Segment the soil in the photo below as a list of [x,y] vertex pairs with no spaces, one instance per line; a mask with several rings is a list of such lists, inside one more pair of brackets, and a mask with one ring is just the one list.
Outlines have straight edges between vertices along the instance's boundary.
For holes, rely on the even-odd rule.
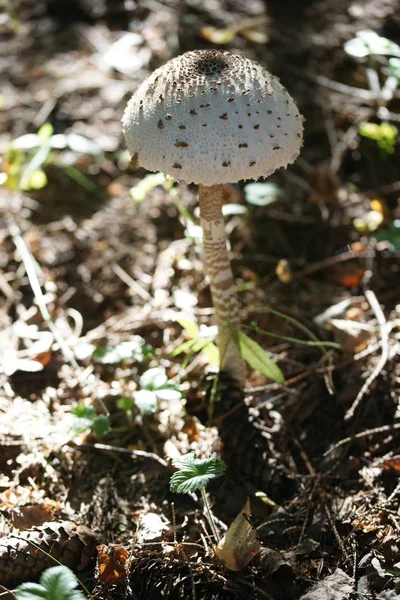
[[[400,12],[395,0],[246,1],[154,0],[15,0],[6,5],[0,24],[2,178],[0,190],[0,524],[0,584],[11,590],[24,581],[36,581],[52,561],[40,563],[24,535],[72,569],[93,596],[101,600],[176,598],[194,599],[267,598],[278,600],[400,599],[400,410],[400,246],[398,228],[400,221],[400,144],[385,152],[358,129],[363,122],[400,124],[400,91],[385,103],[369,86],[368,67],[377,73],[381,87],[387,78],[387,57],[356,59],[346,54],[343,43],[369,28],[400,45]],[[221,47],[246,54],[276,74],[295,99],[305,119],[305,141],[298,161],[268,179],[280,193],[262,206],[247,202],[249,182],[224,187],[225,203],[247,208],[245,213],[226,217],[245,330],[281,368],[286,382],[280,385],[249,367],[245,394],[208,364],[205,354],[187,354],[188,335],[177,320],[188,308],[199,325],[213,326],[213,310],[199,242],[187,229],[186,211],[198,220],[196,187],[166,183],[151,187],[140,202],[133,202],[129,191],[149,174],[131,167],[119,122],[128,98],[147,75],[170,58],[191,49],[216,47],[211,28],[229,30],[249,19],[255,20]],[[221,537],[250,499],[252,525],[238,550],[240,571],[229,570],[215,555],[215,542],[200,494],[171,494],[172,460],[191,452],[203,459],[215,453],[227,463],[227,473],[207,487],[218,533]],[[15,183],[34,153],[9,149],[11,141],[39,130],[50,123],[54,135],[79,135],[67,147],[52,150],[42,165],[47,185],[22,191]],[[144,415],[133,402],[143,374],[153,368],[163,369],[183,395],[161,396],[153,413]],[[240,562],[245,553],[255,554],[250,562]]]

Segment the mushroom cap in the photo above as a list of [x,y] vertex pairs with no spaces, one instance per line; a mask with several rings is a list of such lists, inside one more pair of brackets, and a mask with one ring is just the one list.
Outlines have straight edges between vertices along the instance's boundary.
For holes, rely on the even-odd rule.
[[207,186],[264,177],[294,161],[302,144],[302,118],[294,101],[280,82],[260,65],[243,56],[220,50],[197,50],[188,52],[171,60],[148,77],[129,101],[122,120],[123,130],[128,148],[136,164],[152,171],[162,171],[179,180]]

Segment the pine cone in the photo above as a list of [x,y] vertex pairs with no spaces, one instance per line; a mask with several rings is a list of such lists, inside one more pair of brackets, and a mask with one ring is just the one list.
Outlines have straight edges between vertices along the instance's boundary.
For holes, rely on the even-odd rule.
[[77,525],[71,522],[66,521],[62,522],[48,522],[39,527],[35,527],[18,533],[13,533],[0,539],[0,580],[4,585],[15,586],[22,582],[37,579],[44,570],[56,564],[53,558],[72,569],[82,570],[87,566],[93,554],[95,547],[95,541],[94,536],[90,530],[84,526]]

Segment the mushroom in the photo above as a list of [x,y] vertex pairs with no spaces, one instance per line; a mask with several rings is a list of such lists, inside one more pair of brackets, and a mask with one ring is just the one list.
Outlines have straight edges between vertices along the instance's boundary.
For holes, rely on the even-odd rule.
[[227,248],[222,209],[222,196],[223,184],[264,177],[294,161],[298,154],[302,143],[302,118],[294,101],[278,80],[260,65],[243,56],[220,50],[195,50],[174,58],[158,69],[144,81],[127,105],[122,121],[124,136],[134,164],[152,171],[164,171],[178,180],[199,185],[199,201],[206,269],[208,273],[218,329],[218,344],[221,370],[227,372],[243,389],[245,380],[245,368],[240,353],[237,333],[240,326],[240,312]]

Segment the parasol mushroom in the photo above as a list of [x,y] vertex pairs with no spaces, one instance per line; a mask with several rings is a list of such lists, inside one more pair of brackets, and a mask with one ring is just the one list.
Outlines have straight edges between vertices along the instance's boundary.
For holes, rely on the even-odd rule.
[[151,171],[163,171],[178,180],[199,185],[199,201],[206,269],[208,273],[218,329],[218,344],[221,370],[226,371],[243,388],[245,380],[245,369],[237,341],[237,332],[240,325],[239,307],[227,248],[222,209],[222,185],[242,180],[263,178],[294,161],[301,147],[303,127],[301,116],[294,101],[280,82],[260,65],[243,56],[220,50],[197,50],[188,52],[169,61],[146,79],[128,103],[122,121],[124,135],[134,163]]

